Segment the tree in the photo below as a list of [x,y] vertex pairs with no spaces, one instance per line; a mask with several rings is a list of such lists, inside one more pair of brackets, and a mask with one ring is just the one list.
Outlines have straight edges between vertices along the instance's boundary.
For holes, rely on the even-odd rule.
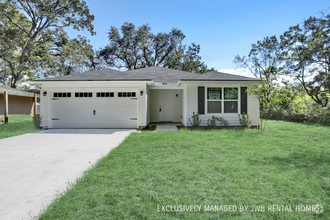
[[272,89],[278,85],[277,80],[278,76],[283,72],[283,53],[280,43],[275,36],[273,36],[264,38],[262,41],[259,41],[255,44],[253,44],[248,56],[242,56],[236,55],[233,62],[239,67],[247,68],[255,77],[261,79],[263,83],[262,83],[261,87],[266,87],[261,90],[266,93],[262,95],[261,103],[262,101],[270,102],[269,96],[271,95]]
[[200,51],[200,45],[196,45],[195,43],[192,43],[192,45],[187,47],[189,48],[186,51],[186,45],[182,46],[179,46],[178,50],[173,51],[166,61],[165,66],[167,66],[170,68],[179,70],[184,71],[192,72],[201,74],[207,72],[211,71],[215,71],[215,69],[214,68],[208,69],[207,65],[202,62],[201,61],[201,56],[198,55]]
[[[81,0],[36,0],[32,1],[26,0],[0,0],[0,32],[2,39],[0,45],[0,65],[4,67],[1,73],[1,79],[5,81],[10,80],[10,86],[14,88],[19,87],[24,77],[35,78],[35,74],[41,72],[45,75],[50,74],[44,68],[48,67],[48,69],[52,67],[60,55],[55,51],[64,50],[68,55],[68,48],[62,47],[66,44],[56,45],[61,40],[66,39],[72,45],[78,46],[77,40],[69,40],[64,29],[70,26],[77,30],[86,29],[93,35],[95,34],[92,23],[94,16],[90,14],[85,1]],[[84,45],[84,40],[79,38],[80,45]]]
[[302,25],[297,25],[289,28],[289,31],[285,32],[281,37],[281,42],[286,51],[286,58],[287,74],[292,76],[301,83],[306,92],[315,102],[324,107],[329,103],[330,82],[330,15],[323,14],[321,18],[311,17],[304,21]]
[[207,66],[201,62],[201,58],[198,54],[200,50],[200,45],[192,44],[186,51],[186,46],[181,44],[185,37],[181,30],[174,28],[168,33],[161,32],[157,34],[151,33],[151,29],[148,24],[143,25],[140,27],[136,28],[134,24],[125,22],[121,27],[119,32],[118,28],[111,26],[109,33],[109,44],[103,48],[98,53],[98,57],[101,61],[105,62],[107,66],[118,68],[118,69],[123,68],[130,70],[154,66],[161,66],[176,69],[201,73],[207,71]]
[[[14,25],[0,13],[0,34],[1,38],[0,45],[0,52],[1,78],[1,82],[5,82],[8,78],[14,79],[11,74],[11,73],[16,71],[17,64],[20,60],[19,54],[21,53],[20,47],[23,47],[27,40],[26,36],[23,34],[21,29],[19,29]],[[13,11],[11,17],[14,22],[20,23],[21,28],[29,29],[32,26],[24,14],[17,11]],[[23,65],[21,65],[20,68],[27,68]],[[0,2],[0,7],[3,6]],[[27,44],[26,46],[32,46]],[[24,61],[22,59],[22,64]]]
[[[254,95],[258,98],[260,103],[260,107],[261,119],[265,118],[266,119],[268,118],[270,111],[273,107],[278,94],[278,86],[277,79],[280,74],[282,74],[284,68],[283,65],[283,52],[280,43],[275,35],[270,37],[266,37],[261,41],[257,41],[257,43],[253,44],[248,56],[242,56],[236,55],[233,62],[239,67],[247,68],[257,78],[262,79],[260,84],[257,83],[253,84],[253,88],[247,90],[247,92]],[[264,129],[266,124],[262,119],[260,125],[261,129]]]
[[93,69],[91,62],[91,57],[94,57],[94,53],[93,49],[88,40],[84,37],[78,35],[78,38],[70,39],[65,35],[63,36],[51,43],[52,49],[48,51],[49,53],[43,56],[49,58],[44,67],[43,70],[44,75],[68,75],[76,73],[85,72],[91,68]]

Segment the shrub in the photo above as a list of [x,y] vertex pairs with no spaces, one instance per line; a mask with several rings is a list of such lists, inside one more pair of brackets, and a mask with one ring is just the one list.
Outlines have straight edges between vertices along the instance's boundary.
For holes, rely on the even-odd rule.
[[36,114],[38,115],[33,116],[33,122],[36,129],[40,129],[41,122],[41,118],[40,115]]
[[150,123],[148,125],[148,129],[151,130],[153,130],[155,125]]
[[226,126],[229,126],[229,124],[225,119],[221,117],[218,117],[216,118],[220,125],[228,127]]
[[217,117],[213,116],[212,115],[212,119],[208,119],[207,121],[207,125],[212,128],[215,128],[216,126]]
[[330,110],[327,110],[329,111],[325,113],[323,118],[321,124],[328,126],[330,126]]
[[270,114],[269,119],[279,120],[283,120],[297,122],[308,122],[321,124],[325,125],[330,126],[330,108],[323,108],[315,103],[310,101],[302,101],[304,102],[294,103],[290,104],[289,108],[286,109],[274,108],[270,110]]
[[251,127],[251,122],[248,115],[243,112],[243,114],[239,115],[241,114],[238,114],[240,125],[241,123],[241,126],[245,127],[249,127],[247,128]]
[[212,128],[216,128],[215,127],[217,123],[218,120],[220,126],[229,126],[229,124],[226,120],[221,117],[218,117],[212,116],[212,119],[208,119],[207,122],[208,126]]
[[200,126],[201,120],[200,121],[199,117],[198,110],[196,115],[193,111],[193,117],[192,115],[191,120],[189,117],[189,121],[192,126],[192,127],[197,128]]

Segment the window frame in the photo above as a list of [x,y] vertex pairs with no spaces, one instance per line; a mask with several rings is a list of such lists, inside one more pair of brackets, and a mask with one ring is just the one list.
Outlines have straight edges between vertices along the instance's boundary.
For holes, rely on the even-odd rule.
[[[205,110],[206,108],[205,113],[206,115],[213,114],[222,114],[223,112],[223,87],[217,86],[205,86]],[[221,88],[221,95],[220,99],[210,99],[209,101],[208,96],[208,88]],[[221,103],[220,107],[221,105],[221,112],[219,113],[209,113],[208,110],[208,102],[219,102]]]
[[[217,85],[207,84],[209,85],[204,85],[205,88],[204,93],[205,100],[204,102],[205,114],[206,116],[219,115],[230,115],[230,114],[234,115],[240,114],[240,110],[241,106],[240,105],[241,99],[240,95],[241,85],[236,84],[222,85]],[[221,100],[208,100],[207,97],[208,88],[222,88]],[[221,113],[208,113],[208,102],[211,101],[221,101]],[[225,88],[237,88],[238,90],[238,99],[224,99],[224,92]],[[237,103],[237,112],[233,113],[232,112],[228,113],[225,113],[225,101],[236,101]]]
[[[225,98],[224,96],[223,112],[224,114],[239,114],[240,111],[239,106],[240,91],[239,87],[224,87],[223,92],[224,92],[226,88],[229,89],[233,88],[237,88],[237,99],[225,99]],[[237,112],[228,112],[226,113],[225,110],[225,102],[227,101],[232,101],[237,102]]]

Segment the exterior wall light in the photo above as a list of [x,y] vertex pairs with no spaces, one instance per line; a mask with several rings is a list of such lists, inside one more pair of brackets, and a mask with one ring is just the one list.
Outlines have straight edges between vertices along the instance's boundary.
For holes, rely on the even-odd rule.
[[46,96],[47,95],[47,91],[44,91],[43,94],[43,96]]
[[143,91],[140,91],[140,96],[143,96]]

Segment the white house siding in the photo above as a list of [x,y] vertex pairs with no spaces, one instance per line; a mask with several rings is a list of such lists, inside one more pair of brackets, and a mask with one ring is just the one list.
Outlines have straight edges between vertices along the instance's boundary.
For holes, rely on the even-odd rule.
[[142,121],[139,122],[139,126],[145,126],[149,123],[148,120],[148,99],[147,88],[147,84],[145,83],[144,82],[142,92],[143,90],[143,95],[142,97],[139,93],[138,95],[140,98],[140,108],[139,110],[140,114],[144,114],[144,117],[141,118],[141,120],[143,119],[143,121]]
[[252,95],[248,95],[248,101],[247,99],[248,105],[248,112],[249,118],[251,121],[251,125],[255,126],[259,125],[260,116],[259,101],[256,97],[257,96]]
[[[42,92],[47,90],[47,96],[42,96],[41,102],[43,106],[41,114],[42,120],[42,124],[43,128],[51,128],[51,103],[48,102],[52,97],[52,92],[65,92],[65,91],[69,92],[82,91],[86,90],[94,92],[105,91],[111,90],[112,88],[117,89],[134,89],[138,90],[137,94],[136,94],[139,101],[138,108],[138,126],[146,126],[146,82],[140,82],[139,83],[133,82],[117,82],[113,81],[109,82],[78,82],[59,82],[55,83],[51,82],[43,83],[42,88]],[[144,91],[143,96],[140,96],[140,91]]]
[[[183,97],[182,94],[182,90],[166,90],[154,89],[150,89],[149,92],[149,98],[150,106],[149,104],[150,118],[150,122],[159,122],[159,118],[158,111],[159,113],[158,98],[158,92],[161,91],[173,91],[173,122],[181,122],[182,120],[181,115],[182,117],[182,101]],[[178,97],[176,97],[176,94],[178,94]]]
[[[198,109],[198,101],[197,97],[198,93],[198,87],[201,86],[208,87],[212,86],[217,87],[238,87],[239,89],[238,111],[240,114],[240,87],[248,87],[253,83],[239,82],[215,82],[209,81],[211,82],[187,82],[187,114],[186,119],[187,123],[186,126],[191,126],[189,119],[194,114],[192,113],[197,113]],[[205,114],[200,116],[201,122],[200,126],[207,126],[207,120],[213,116],[220,117],[224,118],[228,122],[230,126],[240,126],[238,115],[238,113],[224,113],[218,114],[214,113],[208,114],[206,111]],[[258,118],[259,112],[259,104],[257,99],[253,96],[248,96],[248,114],[251,121],[251,125],[254,126],[258,125],[259,122]]]
[[147,97],[146,108],[147,109],[146,114],[146,124],[147,126],[150,122],[150,91],[147,87],[146,89],[146,93]]
[[41,104],[40,111],[39,113],[42,118],[42,120],[41,127],[46,128],[48,128],[48,110],[47,112],[49,104],[48,99],[48,93],[47,96],[43,96],[43,92],[45,91],[41,90],[40,93],[40,102]]
[[185,126],[187,126],[187,85],[185,85],[183,90],[182,91],[182,119],[181,123]]

